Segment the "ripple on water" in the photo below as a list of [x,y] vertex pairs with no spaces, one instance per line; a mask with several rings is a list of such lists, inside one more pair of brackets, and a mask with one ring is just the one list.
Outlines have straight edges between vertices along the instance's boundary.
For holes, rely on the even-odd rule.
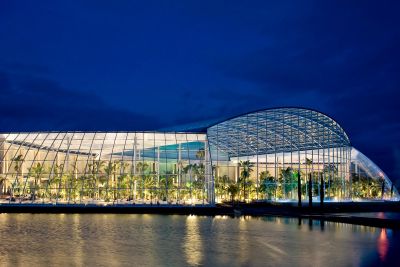
[[273,217],[257,218],[248,217],[234,218],[223,216],[210,217],[202,216],[184,216],[105,214],[0,214],[0,233],[1,239],[0,266],[136,266],[244,266],[353,266],[390,265],[395,258],[395,253],[400,247],[399,233],[389,230],[383,230],[376,228],[333,223]]

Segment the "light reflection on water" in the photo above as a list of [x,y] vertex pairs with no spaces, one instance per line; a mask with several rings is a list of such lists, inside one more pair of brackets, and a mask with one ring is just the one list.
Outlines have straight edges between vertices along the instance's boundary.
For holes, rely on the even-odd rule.
[[201,235],[199,231],[198,218],[197,216],[186,216],[186,232],[183,245],[185,252],[186,259],[188,264],[193,266],[200,265],[202,261],[203,251],[203,243],[201,239]]
[[398,232],[369,227],[344,224],[274,217],[255,218],[249,217],[232,218],[224,216],[209,217],[189,216],[85,214],[0,214],[0,266],[197,266],[201,265],[212,266],[364,266],[393,265],[397,252],[400,248],[400,240]]
[[379,244],[377,244],[379,256],[381,261],[384,261],[386,258],[389,248],[389,242],[386,229],[381,229],[381,232],[377,242]]

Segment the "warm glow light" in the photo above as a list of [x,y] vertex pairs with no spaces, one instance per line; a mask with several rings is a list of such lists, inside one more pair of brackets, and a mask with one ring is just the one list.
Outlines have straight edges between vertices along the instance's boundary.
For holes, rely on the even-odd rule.
[[195,266],[200,265],[203,259],[203,246],[202,239],[200,235],[198,222],[197,220],[197,216],[189,215],[186,222],[186,234],[183,245],[184,251],[185,256],[188,263]]
[[[59,132],[18,133],[0,134],[0,156],[3,160],[0,170],[3,191],[0,195],[0,204],[51,204],[81,205],[92,204],[102,206],[127,204],[168,205],[182,203],[186,205],[211,205],[234,199],[248,203],[253,201],[284,202],[296,202],[297,196],[312,194],[312,201],[319,201],[321,196],[327,201],[345,201],[398,200],[399,194],[383,171],[364,155],[353,147],[343,129],[330,118],[313,110],[298,108],[278,108],[262,110],[232,118],[207,127],[207,131],[197,133],[149,132]],[[77,181],[71,188],[68,181]],[[322,195],[321,186],[326,190]]]
[[382,229],[378,239],[377,242],[378,253],[381,260],[384,261],[387,255],[389,248],[389,241],[387,237],[387,234],[386,229]]

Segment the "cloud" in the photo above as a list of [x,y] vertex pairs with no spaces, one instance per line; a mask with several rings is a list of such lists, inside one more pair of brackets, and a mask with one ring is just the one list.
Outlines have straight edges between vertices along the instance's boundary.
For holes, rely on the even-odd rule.
[[1,113],[0,122],[0,131],[4,132],[17,131],[31,131],[82,130],[144,130],[155,129],[161,126],[159,119],[137,113],[129,112],[122,109],[111,107],[95,94],[85,93],[64,88],[58,83],[50,79],[30,76],[21,74],[16,75],[1,71],[0,74],[0,89],[2,93],[0,100],[0,109]]
[[7,69],[8,72],[17,74],[20,73],[27,75],[37,74],[41,75],[42,74],[49,74],[52,72],[47,67],[40,65],[35,64],[31,64],[15,62],[2,62],[4,63],[0,63],[0,68],[3,69]]

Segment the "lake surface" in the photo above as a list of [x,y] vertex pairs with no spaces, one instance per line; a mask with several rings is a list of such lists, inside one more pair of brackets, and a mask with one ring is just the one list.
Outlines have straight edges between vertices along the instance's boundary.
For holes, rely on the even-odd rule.
[[394,266],[399,262],[397,258],[400,250],[400,233],[383,229],[335,223],[322,223],[314,221],[272,217],[259,218],[249,217],[243,218],[190,216],[89,214],[0,214],[0,266],[336,266]]
[[385,219],[391,219],[400,220],[400,212],[355,212],[351,213],[337,213],[337,215],[347,216],[362,217],[374,218]]

